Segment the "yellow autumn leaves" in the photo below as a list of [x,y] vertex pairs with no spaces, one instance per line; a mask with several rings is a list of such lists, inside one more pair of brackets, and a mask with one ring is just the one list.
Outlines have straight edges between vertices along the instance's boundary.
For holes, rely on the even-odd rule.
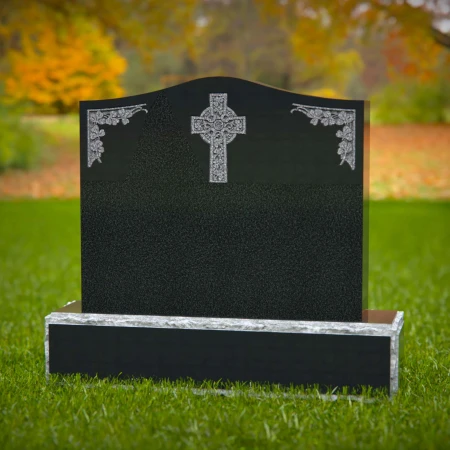
[[2,78],[5,84],[5,101],[10,103],[25,101],[34,103],[40,112],[55,113],[64,113],[76,111],[80,100],[121,97],[125,94],[119,83],[119,77],[125,72],[127,65],[126,60],[115,50],[112,38],[105,33],[94,23],[81,18],[71,20],[63,26],[56,27],[43,20],[28,25],[26,32],[21,32],[20,49],[10,49],[7,56],[8,69]]

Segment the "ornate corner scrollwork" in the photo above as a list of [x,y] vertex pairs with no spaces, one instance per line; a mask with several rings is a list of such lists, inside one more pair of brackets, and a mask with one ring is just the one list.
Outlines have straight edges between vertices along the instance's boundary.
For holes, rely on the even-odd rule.
[[101,163],[101,156],[104,151],[104,149],[101,137],[105,136],[105,130],[100,128],[99,125],[116,125],[120,122],[125,125],[129,123],[129,119],[136,113],[140,111],[148,112],[148,110],[143,107],[147,104],[141,104],[137,105],[112,108],[94,109],[87,109],[88,120],[87,129],[88,134],[87,163],[88,167],[91,167],[95,159]]
[[333,125],[343,126],[343,129],[337,131],[336,136],[342,139],[339,145],[338,154],[341,158],[340,166],[345,162],[347,162],[353,171],[355,168],[355,126],[356,111],[353,109],[348,109],[328,108],[324,107],[320,108],[296,104],[292,105],[296,107],[290,112],[298,111],[303,113],[308,117],[312,119],[309,123],[316,125],[320,122],[321,124],[326,126]]

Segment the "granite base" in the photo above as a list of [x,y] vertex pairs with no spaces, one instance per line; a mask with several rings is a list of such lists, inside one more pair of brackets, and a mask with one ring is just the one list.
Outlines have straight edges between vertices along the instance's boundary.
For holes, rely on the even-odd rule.
[[46,335],[45,339],[46,369],[47,376],[54,373],[65,374],[79,373],[91,376],[108,377],[149,377],[160,379],[190,378],[196,381],[213,380],[270,383],[282,385],[317,385],[324,390],[331,388],[340,393],[345,386],[354,393],[361,392],[363,386],[387,389],[390,395],[397,393],[399,382],[399,367],[402,345],[403,312],[366,310],[363,315],[363,322],[355,323],[184,317],[122,315],[81,313],[81,301],[74,301],[47,316],[45,320]]

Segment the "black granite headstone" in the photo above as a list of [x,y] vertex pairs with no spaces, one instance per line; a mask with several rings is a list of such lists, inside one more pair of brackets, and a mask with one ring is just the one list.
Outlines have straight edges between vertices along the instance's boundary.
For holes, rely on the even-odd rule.
[[113,100],[85,101],[80,103],[82,266],[82,310],[88,313],[357,322],[362,320],[362,310],[366,309],[367,275],[367,212],[364,200],[364,170],[369,158],[364,153],[364,102],[321,98],[301,95],[234,78],[214,77],[196,80],[156,92]]

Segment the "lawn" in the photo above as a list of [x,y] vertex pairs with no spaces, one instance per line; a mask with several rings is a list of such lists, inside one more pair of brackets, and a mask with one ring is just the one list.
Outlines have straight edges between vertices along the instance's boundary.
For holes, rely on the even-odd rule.
[[243,394],[234,396],[198,395],[187,388],[188,382],[179,382],[177,390],[168,382],[157,383],[150,380],[125,382],[127,389],[96,379],[85,381],[76,376],[46,380],[44,366],[44,317],[69,301],[80,298],[80,239],[79,201],[75,200],[0,201],[0,340],[0,449],[82,448],[87,449],[132,448],[166,449],[177,448],[251,449],[264,448],[284,448],[439,449],[450,448],[450,347],[449,318],[450,260],[450,202],[372,202],[370,225],[370,308],[375,309],[395,309],[405,311],[405,353],[400,376],[400,392],[391,400],[379,394],[372,403],[342,399],[327,401],[318,396],[308,399],[291,396],[268,397],[268,387],[251,386],[244,388]]

